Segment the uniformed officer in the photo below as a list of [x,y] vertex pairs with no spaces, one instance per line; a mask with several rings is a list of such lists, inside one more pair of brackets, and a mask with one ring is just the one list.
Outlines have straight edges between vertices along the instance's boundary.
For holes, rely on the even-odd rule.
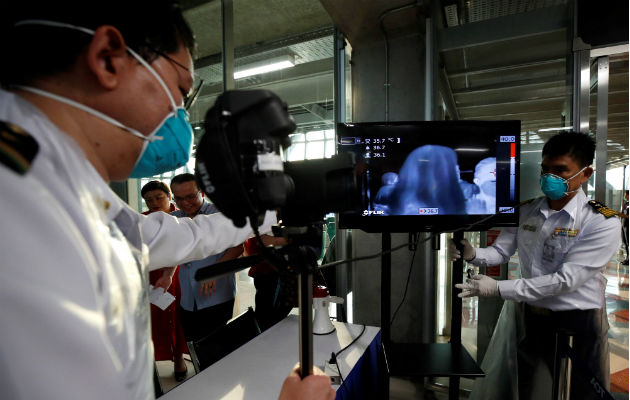
[[[588,134],[565,132],[553,137],[543,146],[540,185],[545,196],[521,206],[519,228],[505,228],[493,245],[487,248],[474,248],[464,239],[463,257],[468,263],[479,266],[507,263],[511,256],[518,250],[523,279],[498,281],[483,275],[474,275],[467,283],[455,285],[461,289],[460,297],[483,296],[500,296],[505,299],[524,303],[525,339],[519,345],[519,399],[529,399],[536,388],[534,378],[539,360],[544,360],[549,372],[553,369],[556,330],[564,330],[574,335],[573,348],[607,390],[610,384],[607,334],[608,328],[604,294],[606,283],[603,270],[620,245],[620,224],[613,211],[586,197],[581,188],[593,173],[592,164],[595,148],[594,140]],[[572,399],[599,398],[589,383],[591,379],[582,375],[574,369],[571,385]],[[455,249],[455,259],[461,255]]]
[[[237,229],[221,214],[178,219],[163,212],[142,216],[119,199],[109,187],[107,182],[152,175],[179,167],[187,162],[193,137],[185,107],[193,84],[193,35],[176,3],[166,0],[87,2],[36,1],[3,3],[0,7],[0,38],[3,55],[0,67],[0,166],[1,273],[0,286],[0,352],[4,361],[0,381],[0,399],[152,399],[153,359],[148,315],[147,270],[199,259],[243,242],[251,235],[250,229]],[[328,377],[312,376],[302,380],[293,372],[283,386],[280,398],[335,398]],[[267,231],[275,218],[270,213],[260,231]]]

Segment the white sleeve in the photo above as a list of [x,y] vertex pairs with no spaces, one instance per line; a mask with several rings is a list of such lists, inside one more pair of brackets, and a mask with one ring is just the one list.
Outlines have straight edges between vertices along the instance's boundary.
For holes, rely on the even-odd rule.
[[504,228],[501,232],[492,246],[485,248],[475,248],[475,258],[468,263],[478,266],[497,265],[507,263],[512,255],[516,252],[517,244],[517,236],[518,228]]
[[104,314],[99,306],[96,273],[98,269],[91,252],[70,218],[53,197],[39,183],[27,177],[20,176],[0,167],[0,180],[4,188],[0,193],[0,217],[3,227],[0,237],[1,270],[0,289],[1,318],[0,333],[0,399],[121,399],[129,396],[122,379],[121,366],[106,335]]
[[554,273],[533,278],[499,281],[499,288],[501,297],[510,300],[529,302],[560,294],[574,291],[601,272],[611,258],[618,250],[621,243],[620,224],[617,218],[604,219],[600,218],[589,231],[580,236],[578,241],[571,247],[559,269]]
[[[217,213],[209,215],[198,215],[194,219],[186,218],[178,218],[161,212],[147,215],[141,219],[141,225],[143,241],[149,248],[149,269],[155,269],[167,266],[171,266],[194,260],[199,260],[245,242],[253,233],[248,223],[242,228],[236,228],[231,221],[221,213]],[[277,223],[275,212],[267,211],[263,225],[259,229],[261,234],[271,232],[271,226]]]

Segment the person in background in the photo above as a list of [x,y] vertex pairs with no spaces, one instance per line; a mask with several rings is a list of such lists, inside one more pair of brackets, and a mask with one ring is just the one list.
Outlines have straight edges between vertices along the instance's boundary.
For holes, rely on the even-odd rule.
[[382,185],[379,189],[374,199],[374,210],[383,212],[382,216],[383,215],[390,215],[390,209],[391,197],[394,190],[395,186],[398,181],[398,174],[390,171],[383,174],[381,178],[381,183]]
[[[496,296],[523,303],[525,338],[518,346],[518,386],[520,399],[531,399],[539,385],[535,384],[539,376],[546,376],[550,382],[553,369],[557,331],[570,332],[573,336],[573,350],[605,388],[610,388],[609,352],[607,336],[608,328],[604,294],[607,281],[602,272],[620,245],[620,224],[613,211],[599,203],[588,199],[581,188],[593,173],[591,166],[595,151],[595,142],[588,134],[564,132],[550,138],[543,147],[539,187],[545,195],[521,205],[519,228],[505,228],[491,247],[475,248],[463,239],[463,255],[450,244],[454,260],[461,257],[475,267],[507,263],[512,255],[518,250],[523,279],[497,281],[482,274],[475,275],[465,283],[454,285],[462,291],[458,297],[487,297]],[[591,376],[581,375],[577,368],[572,370],[571,399],[595,399],[602,398],[591,388]]]
[[[236,293],[236,275],[232,274],[201,284],[195,280],[195,273],[200,269],[216,263],[231,260],[241,256],[244,246],[240,244],[217,254],[198,260],[191,261],[180,265],[179,276],[181,288],[180,308],[179,313],[187,341],[196,341],[206,336],[214,330],[224,324],[232,318]],[[204,200],[204,195],[198,188],[193,174],[186,173],[175,176],[170,182],[175,201],[179,209],[170,214],[177,217],[185,217],[193,219],[199,215],[209,215],[218,213],[217,208]]]
[[[164,0],[90,2],[33,0],[28,2],[0,2],[0,42],[5,62],[0,63],[0,193],[0,252],[2,256],[0,350],[4,360],[0,377],[0,399],[153,399],[153,355],[150,337],[147,271],[206,257],[241,243],[253,234],[250,228],[236,228],[229,219],[219,214],[179,219],[164,213],[141,214],[131,208],[110,189],[109,182],[126,180],[129,176],[146,177],[175,169],[188,162],[193,133],[184,107],[193,91],[193,34],[176,2]],[[328,377],[317,374],[301,380],[294,370],[285,380],[279,399],[333,399],[335,394]],[[268,233],[276,218],[269,212],[259,232]]]
[[479,188],[472,196],[467,198],[466,206],[468,214],[496,214],[496,157],[488,157],[478,162],[475,168],[473,183]]
[[[255,299],[255,317],[262,332],[272,326],[283,319],[290,313],[292,306],[287,301],[281,280],[281,276],[269,262],[263,261],[249,268],[248,275],[253,278],[256,290]],[[249,256],[259,254],[262,250],[256,237],[247,240],[244,245],[246,255]],[[267,235],[261,235],[262,242],[266,246],[283,246],[287,243],[284,238]]]
[[[181,382],[186,378],[187,368],[183,354],[188,352],[184,335],[180,320],[177,306],[175,302],[163,310],[151,303],[151,327],[155,361],[170,360],[174,362],[174,376],[176,381]],[[147,215],[154,212],[170,213],[177,209],[171,202],[171,193],[169,187],[163,182],[155,180],[147,183],[141,189],[141,194],[149,210],[142,214]],[[170,293],[177,299],[181,298],[181,293],[178,275],[178,266],[154,270],[149,273],[149,284],[156,288],[160,288]]]

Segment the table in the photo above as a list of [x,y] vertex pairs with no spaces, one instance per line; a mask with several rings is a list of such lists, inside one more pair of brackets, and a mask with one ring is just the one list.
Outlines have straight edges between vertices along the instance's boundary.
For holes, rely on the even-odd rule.
[[[160,397],[165,400],[220,399],[224,400],[259,399],[277,399],[283,381],[298,361],[298,316],[292,314],[280,322],[216,363]],[[374,397],[378,387],[378,353],[380,349],[380,328],[367,326],[360,339],[337,358],[342,375],[346,381],[341,387],[333,386],[337,391],[337,399]],[[358,336],[362,329],[361,325],[332,322],[337,329],[329,335],[314,335],[313,355],[314,365],[324,370],[325,361],[331,358],[331,352],[335,352],[349,344]],[[371,397],[356,397],[359,390],[371,391]]]

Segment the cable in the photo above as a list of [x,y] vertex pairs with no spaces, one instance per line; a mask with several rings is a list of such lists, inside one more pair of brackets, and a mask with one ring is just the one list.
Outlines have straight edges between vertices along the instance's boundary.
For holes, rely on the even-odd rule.
[[[481,220],[464,227],[451,231],[439,232],[432,235],[427,238],[421,242],[418,240],[416,240],[415,248],[410,265],[404,292],[403,297],[401,301],[397,307],[389,324],[392,325],[395,319],[398,312],[405,300],[407,293],[414,260],[416,253],[418,244],[425,242],[442,233],[454,233],[458,232],[462,230],[468,230],[474,226],[489,220],[499,214],[493,214]],[[520,207],[520,204],[511,208],[511,210],[515,210]]]
[[[392,325],[395,319],[397,314],[405,300],[409,286],[410,278],[412,271],[413,264],[417,250],[419,242],[419,236],[414,246],[414,249],[407,277],[407,281],[405,286],[405,290],[402,298],[393,315],[391,320],[390,321],[390,326]],[[435,235],[432,235],[428,238],[431,238]]]
[[362,325],[362,330],[356,338],[349,344],[348,345],[337,352],[335,354],[335,358],[339,356],[339,354],[340,354],[350,347],[362,336],[365,331],[366,327],[366,325]]
[[339,375],[341,380],[341,384],[342,386],[345,382],[342,373],[341,373],[339,364],[336,357],[334,358],[334,362],[336,366],[339,373]]
[[376,253],[372,255],[367,256],[363,256],[350,259],[341,260],[321,265],[316,269],[322,269],[331,267],[346,263],[365,260],[375,258],[398,250],[408,246],[406,242],[405,244],[400,245],[383,252]]

